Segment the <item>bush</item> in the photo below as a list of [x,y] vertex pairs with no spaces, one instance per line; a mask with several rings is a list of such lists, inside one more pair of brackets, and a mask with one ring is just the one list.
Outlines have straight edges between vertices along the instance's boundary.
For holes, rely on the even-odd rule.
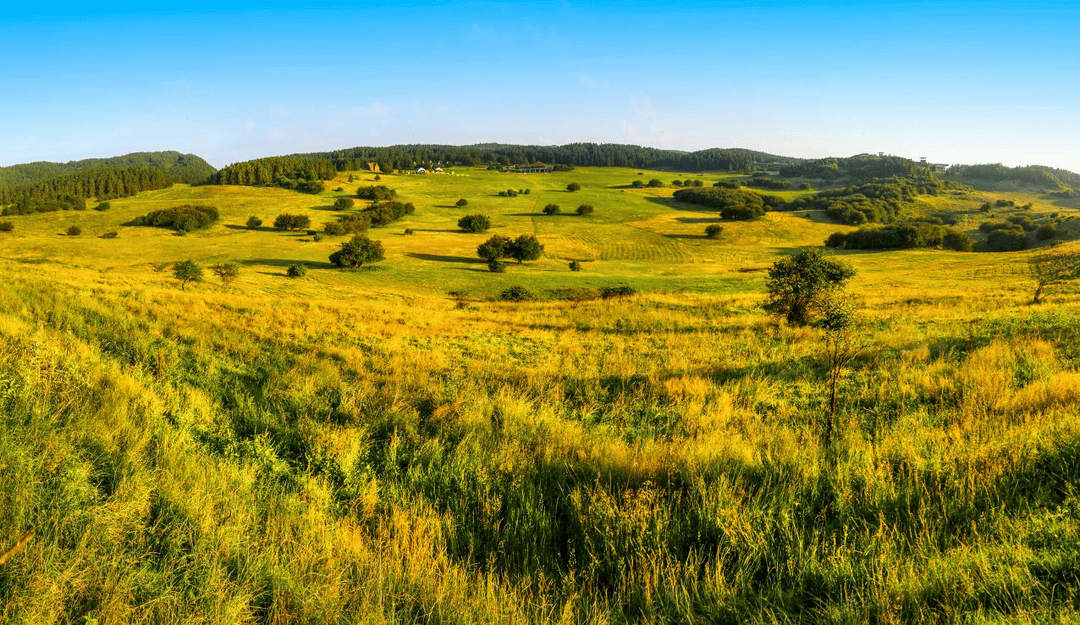
[[631,183],[631,187],[637,189],[644,188],[645,185],[644,185],[643,181],[639,180],[635,180]]
[[1023,230],[1019,228],[1013,229],[997,229],[990,232],[987,238],[987,246],[989,250],[999,252],[1023,250],[1027,247],[1027,238]]
[[213,273],[220,279],[225,286],[227,286],[239,275],[240,267],[237,263],[231,262],[226,262],[213,265],[210,268]]
[[848,234],[841,232],[835,232],[826,239],[825,244],[827,247],[836,248],[840,248],[844,247],[847,239]]
[[468,201],[466,199],[462,198],[461,198],[454,204],[458,207],[464,207],[468,205]]
[[279,230],[296,230],[307,229],[310,225],[310,218],[304,215],[286,214],[281,214],[274,219],[273,227]]
[[557,214],[561,212],[561,210],[559,206],[555,204],[547,204],[543,209],[543,213],[547,215],[552,215]]
[[468,232],[475,233],[481,233],[487,231],[491,226],[491,222],[488,216],[481,214],[474,214],[472,215],[467,215],[458,220],[457,224],[459,228]]
[[209,227],[219,219],[219,213],[217,208],[212,206],[192,205],[184,205],[152,212],[133,220],[133,224],[140,226],[169,227],[179,232],[194,231]]
[[506,270],[506,263],[494,258],[489,259],[487,264],[489,271],[497,273],[504,273]]
[[320,242],[323,240],[323,236],[318,233],[316,233],[312,235],[312,240],[315,242]]
[[333,206],[335,210],[345,210],[353,208],[354,204],[354,200],[350,198],[345,198],[344,197],[336,199]]
[[1037,227],[1033,220],[1027,215],[1015,215],[1008,217],[1007,221],[1020,226],[1026,231],[1035,230]]
[[72,225],[67,229],[66,234],[69,236],[80,236],[82,233],[82,229],[78,226]]
[[107,201],[98,203],[94,208],[95,211],[103,212],[107,211],[111,209],[111,204]]
[[255,216],[252,216],[247,219],[246,224],[246,228],[253,230],[259,228],[263,224],[263,220]]
[[655,179],[651,179],[648,183],[647,186],[653,188],[658,188],[663,186],[663,184],[661,180],[654,178]]
[[765,212],[765,205],[763,197],[757,193],[749,191],[719,187],[713,187],[705,189],[680,189],[673,194],[674,200],[718,208],[722,218],[730,220],[749,220],[761,218]]
[[528,301],[536,299],[535,295],[530,291],[524,287],[520,286],[514,286],[505,290],[500,293],[500,299],[504,301],[513,301],[515,302]]
[[1037,238],[1041,240],[1049,240],[1055,236],[1057,232],[1056,225],[1052,223],[1048,223],[1039,227],[1036,233]]
[[672,181],[672,186],[678,187],[682,187],[683,183],[680,179],[676,179]]
[[376,201],[383,201],[390,200],[398,195],[396,191],[384,185],[378,185],[359,188],[357,191],[357,197],[361,199]]
[[715,239],[720,237],[723,231],[723,227],[717,224],[711,224],[705,227],[705,236],[711,239]]
[[579,183],[573,182],[569,184],[568,184],[566,188],[567,191],[571,192],[575,192],[581,189],[581,185]]
[[628,285],[618,285],[620,286],[604,287],[600,287],[600,294],[603,299],[622,298],[631,296],[637,293],[636,289]]
[[14,230],[14,224],[9,221],[0,222],[0,232],[10,232]]
[[593,206],[588,204],[584,204],[577,207],[576,211],[579,216],[586,216],[592,214],[595,210]]
[[974,244],[973,239],[965,233],[954,229],[948,229],[942,240],[942,247],[953,251],[968,252],[972,251]]
[[118,237],[118,231],[112,230],[114,231],[109,231],[102,234],[99,238],[108,239],[113,239]]
[[348,267],[355,268],[360,267],[365,263],[370,263],[384,260],[384,249],[381,243],[373,240],[363,235],[355,235],[352,240],[342,244],[340,250],[330,255],[329,259],[332,263],[341,267]]
[[483,243],[478,246],[477,251],[477,255],[481,258],[492,260],[508,256],[508,250],[512,242],[509,238],[501,235],[494,235]]
[[580,272],[582,269],[582,264],[576,260],[571,260],[568,266],[570,271],[575,272]]
[[306,265],[302,263],[290,265],[287,269],[287,276],[293,278],[302,278],[306,276],[308,271]]

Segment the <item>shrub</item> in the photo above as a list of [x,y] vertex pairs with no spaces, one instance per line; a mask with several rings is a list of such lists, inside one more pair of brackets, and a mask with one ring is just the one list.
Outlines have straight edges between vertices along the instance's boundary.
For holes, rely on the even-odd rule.
[[574,182],[567,184],[566,190],[570,192],[575,192],[581,189],[581,185],[578,183]]
[[1018,227],[1015,229],[997,229],[990,232],[987,238],[987,247],[992,251],[1000,252],[1021,250],[1027,248],[1027,238],[1024,232]]
[[506,263],[494,258],[489,259],[487,264],[489,271],[497,273],[504,273],[506,270]]
[[600,287],[600,294],[603,299],[622,298],[631,296],[637,293],[636,289],[628,285],[623,285],[604,287]]
[[713,187],[705,189],[682,189],[675,192],[673,197],[678,201],[708,206],[720,209],[721,218],[731,220],[749,220],[761,218],[765,212],[765,203],[763,197],[756,192],[720,187]]
[[586,216],[592,214],[595,210],[593,206],[588,204],[584,204],[577,207],[576,211],[579,216]]
[[307,229],[310,225],[310,218],[304,215],[286,214],[281,214],[274,219],[273,227],[279,230],[294,230]]
[[717,224],[711,224],[705,227],[705,236],[711,239],[715,239],[720,237],[723,231],[723,227]]
[[14,224],[9,221],[0,222],[0,232],[10,232],[14,230]]
[[240,266],[236,263],[230,262],[216,264],[211,266],[210,269],[222,282],[227,287],[239,274]]
[[845,246],[846,241],[848,234],[841,232],[835,232],[826,239],[825,244],[827,247],[836,248],[841,248]]
[[672,181],[672,186],[678,187],[682,187],[683,183],[680,179],[676,179]]
[[306,265],[302,263],[290,265],[287,269],[287,276],[293,278],[302,278],[306,276],[308,271]]
[[335,201],[333,206],[335,210],[345,210],[353,208],[354,204],[354,200],[350,198],[346,198],[342,197],[335,200]]
[[508,250],[512,242],[509,238],[501,235],[494,235],[477,247],[477,255],[481,258],[489,259],[489,260],[501,258],[508,256]]
[[582,269],[582,264],[576,260],[572,260],[569,264],[569,270],[573,272],[580,272]]
[[320,242],[323,240],[323,236],[318,233],[316,233],[312,235],[312,240],[315,242]]
[[631,187],[637,189],[644,188],[644,183],[640,180],[635,180],[631,183]]
[[357,197],[361,199],[376,201],[383,201],[390,200],[398,195],[396,191],[384,185],[362,187],[357,190]]
[[547,215],[552,215],[557,214],[561,212],[561,210],[559,206],[555,204],[547,204],[543,209],[543,213]]
[[107,201],[98,203],[94,208],[95,211],[103,212],[107,211],[111,209],[111,204]]
[[333,190],[336,192],[344,192],[344,188],[339,186]]
[[82,230],[79,226],[73,225],[66,230],[66,234],[69,236],[79,236],[82,234]]
[[691,186],[694,187],[703,187],[703,181],[701,180],[696,179],[692,181]]
[[139,226],[170,227],[177,231],[194,231],[209,227],[219,219],[219,213],[217,207],[198,205],[182,205],[149,213],[133,220],[133,224]]
[[491,222],[488,216],[481,214],[474,214],[472,215],[467,215],[458,220],[457,224],[459,228],[468,232],[477,233],[483,233],[491,227]]
[[[374,181],[381,181],[381,176],[377,174],[373,177]],[[353,181],[353,177],[351,175],[350,178],[350,182]]]
[[1014,215],[1007,218],[1007,220],[1012,223],[1021,226],[1026,231],[1035,230],[1037,227],[1032,219],[1026,215]]
[[330,255],[329,260],[340,267],[359,267],[366,263],[378,262],[384,259],[384,249],[381,243],[373,240],[363,235],[355,235],[352,240],[342,244],[340,250]]
[[942,240],[942,247],[954,251],[969,252],[973,250],[974,242],[970,236],[963,232],[949,228],[946,232]]
[[500,299],[504,301],[516,301],[514,302],[528,301],[536,299],[535,295],[530,291],[524,287],[520,286],[514,286],[506,289],[500,293]]
[[1052,223],[1048,223],[1039,227],[1036,233],[1037,238],[1041,240],[1049,240],[1055,236],[1057,232],[1056,225]]
[[102,234],[99,238],[108,239],[113,239],[118,237],[118,231],[112,230],[114,231],[109,231]]
[[658,188],[664,186],[661,180],[655,178],[650,180],[647,184],[648,187],[654,188]]
[[252,216],[247,219],[246,224],[246,228],[253,230],[259,228],[263,224],[263,220],[255,216]]
[[461,198],[454,204],[458,207],[464,207],[468,205],[468,201],[466,199],[462,198]]

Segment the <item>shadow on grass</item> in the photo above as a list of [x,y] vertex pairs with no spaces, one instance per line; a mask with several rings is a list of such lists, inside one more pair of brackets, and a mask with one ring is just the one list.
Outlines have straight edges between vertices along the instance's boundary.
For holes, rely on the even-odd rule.
[[333,269],[338,267],[330,262],[326,262],[303,260],[277,259],[249,259],[240,261],[241,264],[248,266],[259,266],[282,267],[287,268],[292,265],[299,264],[303,264],[309,269]]
[[718,216],[712,217],[677,217],[676,220],[681,223],[724,223],[724,220]]
[[662,235],[666,238],[673,239],[698,240],[707,240],[710,238],[704,235],[690,234],[666,234]]
[[409,228],[414,232],[425,232],[448,233],[467,233],[466,231],[459,229],[449,229],[427,228]]
[[423,260],[439,262],[453,262],[473,264],[487,264],[486,260],[474,257],[429,254],[413,252],[407,252],[406,256]]

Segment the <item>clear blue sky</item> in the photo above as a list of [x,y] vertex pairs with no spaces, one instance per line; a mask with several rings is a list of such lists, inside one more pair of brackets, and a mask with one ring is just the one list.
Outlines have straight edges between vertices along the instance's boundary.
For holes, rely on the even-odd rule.
[[0,14],[0,166],[39,160],[61,161],[167,149],[199,154],[218,167],[255,157],[369,145],[485,142],[559,144],[577,141],[628,143],[688,150],[716,147],[743,147],[804,158],[882,152],[946,163],[1042,164],[1080,171],[1080,2],[796,2],[785,0],[730,2],[572,2],[365,3],[361,8],[331,1],[315,7],[296,2],[191,2],[174,6],[23,3]]

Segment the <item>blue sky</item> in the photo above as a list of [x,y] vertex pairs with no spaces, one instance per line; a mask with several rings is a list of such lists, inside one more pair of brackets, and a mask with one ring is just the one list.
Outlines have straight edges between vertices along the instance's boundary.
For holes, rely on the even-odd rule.
[[685,150],[713,147],[743,147],[792,156],[819,157],[881,152],[948,163],[1044,164],[1080,172],[1080,2],[793,2],[786,0],[730,2],[537,2],[324,3],[316,7],[294,2],[193,2],[161,8],[125,3],[8,7],[0,18],[0,77],[7,88],[0,102],[0,166],[39,160],[61,161],[167,149],[199,154],[218,167],[255,157],[369,145],[485,142],[559,144],[577,141],[628,143]]

